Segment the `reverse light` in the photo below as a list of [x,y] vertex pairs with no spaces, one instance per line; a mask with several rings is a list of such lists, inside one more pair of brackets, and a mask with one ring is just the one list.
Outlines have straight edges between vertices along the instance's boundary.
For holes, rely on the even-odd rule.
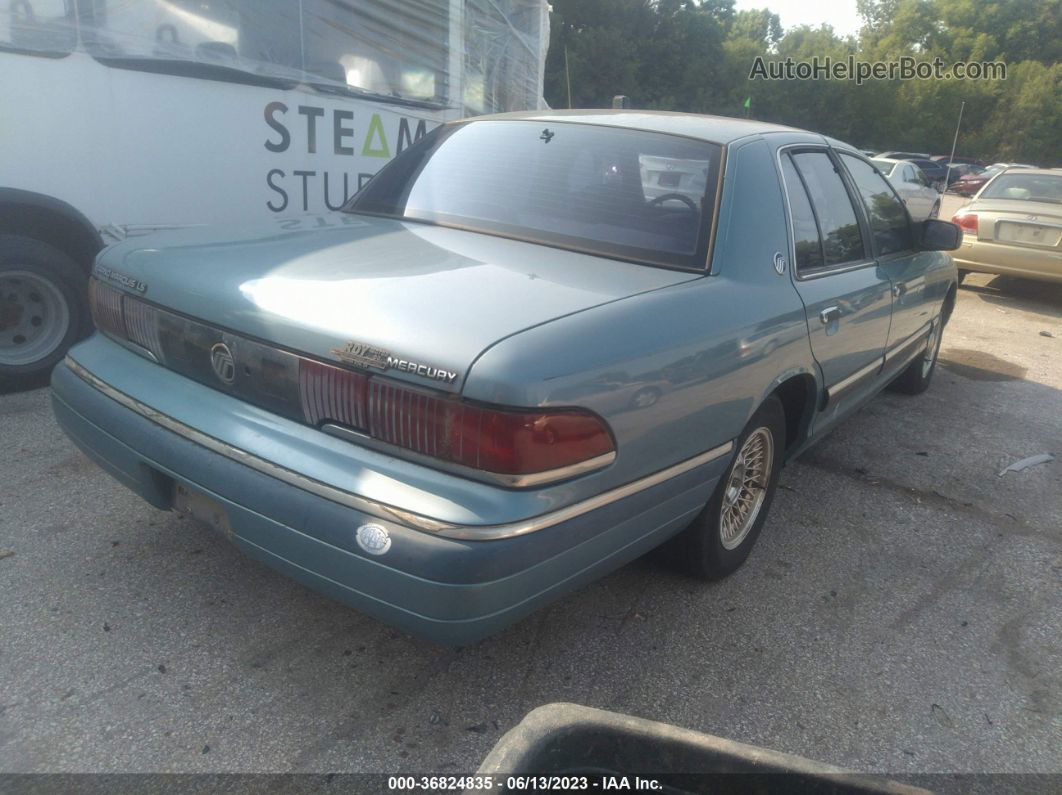
[[978,232],[978,217],[976,213],[960,213],[952,217],[952,222],[960,226],[963,231],[971,233],[976,236]]

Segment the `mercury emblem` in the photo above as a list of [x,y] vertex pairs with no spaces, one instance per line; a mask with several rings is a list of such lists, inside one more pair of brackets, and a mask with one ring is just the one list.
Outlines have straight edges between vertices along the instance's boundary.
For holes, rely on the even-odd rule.
[[219,380],[228,385],[233,383],[235,379],[236,371],[235,363],[233,354],[229,347],[223,343],[217,343],[211,349],[210,357],[212,369]]

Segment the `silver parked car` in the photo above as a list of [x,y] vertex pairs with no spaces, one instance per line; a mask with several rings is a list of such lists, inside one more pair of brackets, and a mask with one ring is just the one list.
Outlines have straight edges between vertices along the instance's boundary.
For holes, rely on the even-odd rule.
[[882,158],[874,158],[872,162],[889,181],[904,200],[913,219],[918,220],[937,217],[940,208],[941,194],[915,163],[905,160],[898,160]]

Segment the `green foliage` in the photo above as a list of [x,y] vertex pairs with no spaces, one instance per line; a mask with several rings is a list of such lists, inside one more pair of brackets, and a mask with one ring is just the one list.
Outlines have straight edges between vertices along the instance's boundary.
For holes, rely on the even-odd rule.
[[[751,117],[820,131],[869,149],[907,149],[948,153],[961,103],[966,102],[957,152],[987,159],[1062,165],[1062,0],[857,0],[864,26],[858,37],[841,38],[828,26],[791,28],[783,34],[777,15],[766,9],[734,11],[733,0],[553,0],[551,44],[546,71],[546,99],[554,107],[567,107],[569,77],[572,107],[609,107],[614,94],[630,95],[634,107]],[[754,59],[808,61],[817,57],[845,58],[850,54],[863,61],[893,61],[903,56],[929,61],[939,56],[948,65],[958,61],[1001,61],[1007,64],[1006,80],[870,80],[858,86],[854,80],[749,80]],[[749,95],[752,99],[749,111],[742,106]]]

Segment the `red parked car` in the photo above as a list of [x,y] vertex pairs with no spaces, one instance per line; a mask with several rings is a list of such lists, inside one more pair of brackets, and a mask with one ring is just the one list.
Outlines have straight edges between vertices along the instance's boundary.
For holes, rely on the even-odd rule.
[[973,196],[993,177],[1000,172],[1009,168],[1034,168],[1034,166],[1023,164],[1017,164],[997,163],[978,173],[972,173],[961,177],[949,186],[949,190],[964,196]]

